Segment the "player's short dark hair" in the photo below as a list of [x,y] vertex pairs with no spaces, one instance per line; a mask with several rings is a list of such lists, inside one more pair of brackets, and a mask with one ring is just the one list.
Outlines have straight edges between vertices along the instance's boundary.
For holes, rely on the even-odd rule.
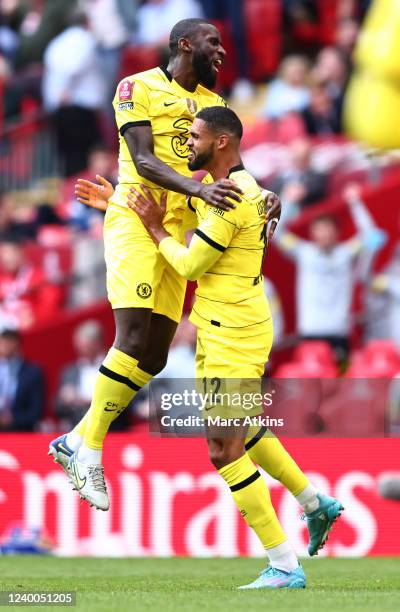
[[171,31],[169,40],[169,44],[170,54],[172,57],[176,55],[178,50],[178,43],[181,38],[191,39],[195,35],[200,25],[213,25],[205,19],[199,18],[189,18],[180,21],[175,24]]
[[225,132],[225,131],[241,140],[243,133],[243,127],[241,121],[234,111],[226,107],[220,106],[213,106],[202,109],[195,117],[204,121],[209,129],[214,132]]

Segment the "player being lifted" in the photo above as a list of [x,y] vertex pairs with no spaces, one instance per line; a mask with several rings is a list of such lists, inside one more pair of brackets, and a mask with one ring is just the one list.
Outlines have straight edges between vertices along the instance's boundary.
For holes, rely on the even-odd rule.
[[56,439],[50,444],[49,453],[67,470],[74,485],[85,500],[103,510],[108,510],[109,502],[102,468],[102,445],[110,424],[127,406],[139,390],[164,367],[172,339],[181,316],[186,282],[162,256],[138,217],[132,214],[127,205],[127,196],[131,187],[145,183],[158,202],[163,188],[170,191],[165,219],[167,230],[181,243],[184,238],[182,220],[187,208],[185,195],[200,197],[206,202],[224,208],[232,206],[227,197],[240,202],[240,189],[231,181],[223,178],[211,184],[202,184],[192,179],[187,164],[189,130],[197,111],[211,105],[225,106],[224,101],[209,89],[215,85],[217,74],[225,55],[218,30],[202,19],[189,19],[176,23],[170,34],[170,60],[167,69],[156,68],[124,79],[118,86],[114,104],[120,137],[119,182],[106,213],[104,233],[108,296],[113,309],[116,328],[115,341],[100,369],[90,409],[73,431]]
[[[197,198],[191,198],[189,203],[196,211],[199,225],[187,249],[167,230],[167,194],[163,191],[159,207],[150,189],[143,185],[140,192],[134,188],[129,196],[130,206],[141,219],[166,261],[184,278],[197,281],[196,296],[190,318],[197,328],[196,380],[221,385],[221,391],[248,389],[249,383],[259,388],[272,343],[273,333],[272,320],[261,280],[263,259],[266,246],[264,226],[265,204],[258,184],[242,165],[239,150],[242,128],[241,122],[232,110],[221,107],[210,107],[199,112],[190,130],[189,147],[189,168],[193,170],[204,169],[210,173],[203,179],[206,184],[227,177],[235,180],[244,195],[234,210],[221,211]],[[256,467],[255,462],[289,489],[305,510],[310,537],[309,554],[316,554],[326,541],[330,528],[343,509],[338,500],[318,493],[277,439],[271,436],[265,437],[266,427],[251,433],[244,425],[242,409],[210,402],[204,417],[219,415],[224,419],[241,417],[233,435],[214,425],[206,425],[210,459],[230,488],[234,500],[241,514],[254,530],[266,550],[270,564],[254,582],[241,588],[304,588],[307,581],[274,511],[267,486]],[[255,408],[250,414],[260,414]]]

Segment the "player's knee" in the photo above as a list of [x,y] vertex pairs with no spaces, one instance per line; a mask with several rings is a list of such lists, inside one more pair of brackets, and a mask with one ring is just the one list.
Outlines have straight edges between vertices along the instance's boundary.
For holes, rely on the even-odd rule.
[[209,457],[211,462],[216,469],[219,470],[240,458],[243,452],[239,452],[235,449],[230,448],[228,447],[222,446],[220,447],[210,447],[209,452]]
[[165,367],[167,363],[168,357],[168,353],[161,352],[158,354],[154,354],[150,356],[143,353],[140,363],[140,367],[145,371],[155,376],[161,372]]
[[114,344],[114,347],[124,353],[140,361],[144,348],[144,344],[143,340],[140,336],[135,333],[129,333],[122,335],[117,334]]

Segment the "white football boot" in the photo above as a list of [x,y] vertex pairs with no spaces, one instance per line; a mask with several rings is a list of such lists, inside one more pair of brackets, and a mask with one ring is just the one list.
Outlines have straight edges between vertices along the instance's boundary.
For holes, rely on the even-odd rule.
[[104,511],[109,510],[109,499],[104,478],[104,466],[97,464],[89,464],[78,461],[76,452],[70,458],[67,467],[67,472],[73,487],[77,490],[81,497],[87,501],[92,506]]

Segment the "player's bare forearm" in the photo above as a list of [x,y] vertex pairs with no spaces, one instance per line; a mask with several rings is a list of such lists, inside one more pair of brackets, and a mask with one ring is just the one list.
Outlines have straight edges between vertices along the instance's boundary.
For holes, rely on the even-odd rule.
[[266,223],[272,222],[269,229],[268,236],[270,241],[273,237],[274,233],[279,222],[281,216],[282,206],[279,196],[272,192],[265,190],[262,193],[264,199],[266,203]]
[[130,154],[138,172],[142,177],[155,183],[165,189],[190,196],[198,197],[210,204],[226,210],[236,207],[231,200],[240,201],[241,190],[234,181],[227,179],[220,179],[210,184],[201,183],[178,173],[154,155],[153,137],[150,126],[135,126],[127,130],[124,135]]

